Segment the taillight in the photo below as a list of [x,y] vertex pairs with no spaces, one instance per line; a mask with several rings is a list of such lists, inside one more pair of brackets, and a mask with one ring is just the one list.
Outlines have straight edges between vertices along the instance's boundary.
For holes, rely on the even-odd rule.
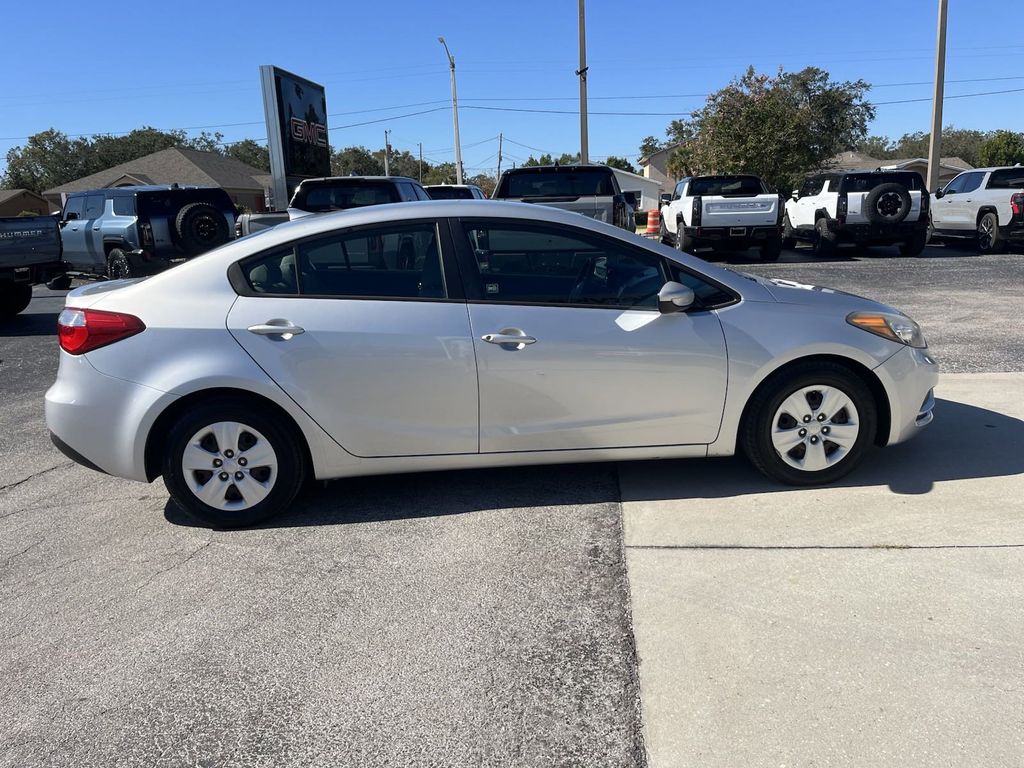
[[141,236],[141,245],[144,247],[152,247],[154,242],[153,234],[151,225],[147,223],[139,224],[139,228]]
[[837,200],[837,214],[836,219],[838,224],[845,224],[848,212],[848,195],[845,193],[840,193]]
[[919,219],[925,219],[927,218],[930,206],[930,193],[926,190],[921,190],[921,210]]
[[699,195],[693,198],[692,209],[691,226],[696,227],[701,226],[702,208],[702,199]]
[[1010,203],[1013,217],[1024,217],[1024,193],[1016,193],[1011,196]]
[[127,314],[87,309],[65,308],[58,317],[58,339],[60,347],[70,354],[76,355],[83,354],[139,333],[146,329],[140,318]]

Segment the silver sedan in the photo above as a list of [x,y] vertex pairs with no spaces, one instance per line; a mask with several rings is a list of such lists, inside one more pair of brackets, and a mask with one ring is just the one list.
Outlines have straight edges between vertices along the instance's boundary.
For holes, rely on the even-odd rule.
[[905,441],[931,420],[937,370],[918,325],[893,308],[842,292],[736,273],[574,214],[540,206],[482,201],[437,201],[388,205],[309,217],[244,238],[147,280],[106,282],[71,291],[59,320],[60,368],[46,397],[46,418],[56,446],[75,460],[108,474],[149,482],[161,475],[176,505],[203,522],[220,527],[247,526],[287,508],[306,479],[493,466],[745,454],[768,478],[794,485],[829,483],[851,471],[871,448]]

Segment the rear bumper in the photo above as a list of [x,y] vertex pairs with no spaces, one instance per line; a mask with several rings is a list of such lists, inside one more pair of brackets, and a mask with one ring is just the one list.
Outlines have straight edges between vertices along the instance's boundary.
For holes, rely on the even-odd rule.
[[875,369],[889,397],[890,411],[890,431],[886,445],[891,445],[903,442],[913,437],[933,419],[934,396],[933,391],[938,381],[938,365],[931,357],[928,349],[905,347]]
[[927,219],[890,225],[884,225],[869,223],[840,223],[833,219],[828,219],[828,231],[840,242],[851,242],[861,244],[877,244],[882,245],[903,242],[918,236],[924,236],[927,232],[928,224]]
[[1024,221],[1020,222],[1013,222],[1005,227],[1001,228],[1001,236],[1005,239],[1012,242],[1024,242]]
[[774,225],[768,226],[703,227],[684,227],[683,231],[687,237],[692,238],[698,247],[741,248],[748,248],[760,246],[771,240],[782,239],[782,227]]

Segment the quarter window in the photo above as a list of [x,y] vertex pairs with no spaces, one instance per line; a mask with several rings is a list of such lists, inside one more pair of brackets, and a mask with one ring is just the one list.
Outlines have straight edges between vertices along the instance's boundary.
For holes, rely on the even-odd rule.
[[130,196],[113,197],[113,212],[117,215],[134,215],[134,198]]
[[474,256],[473,273],[468,279],[480,299],[503,303],[530,303],[627,308],[657,308],[657,294],[666,281],[660,257],[603,238],[569,235],[560,230],[524,226],[465,223],[464,229]]

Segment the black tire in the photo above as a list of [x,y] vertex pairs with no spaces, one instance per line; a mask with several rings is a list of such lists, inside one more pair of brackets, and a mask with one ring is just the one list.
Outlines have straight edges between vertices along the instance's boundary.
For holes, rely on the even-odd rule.
[[[183,414],[170,429],[166,443],[167,448],[162,464],[163,479],[172,500],[186,514],[204,524],[224,529],[250,526],[285,511],[303,486],[307,472],[305,456],[300,436],[293,427],[266,410],[234,399],[218,398],[201,404]],[[277,463],[276,474],[267,473],[267,480],[274,478],[268,494],[259,502],[241,509],[227,510],[211,506],[200,499],[191,489],[182,464],[183,455],[193,437],[205,428],[219,422],[236,422],[246,429],[255,431],[268,441],[276,456]],[[236,495],[242,497],[230,476],[227,481],[221,481],[213,468],[217,466],[258,479],[258,467],[247,468],[214,465],[213,461],[219,454],[211,451],[211,467],[208,479],[204,479],[205,470],[192,472],[192,481],[200,482],[225,482],[225,499],[230,499],[232,486]],[[247,448],[234,446],[238,453],[233,459],[240,463]],[[214,439],[213,448],[218,448]],[[258,440],[249,447],[259,444]]]
[[32,299],[32,285],[28,283],[15,283],[11,281],[0,281],[0,318],[5,319],[13,318],[28,307]]
[[175,218],[175,229],[179,242],[188,255],[192,256],[201,254],[227,242],[230,236],[228,225],[224,215],[211,204],[202,202],[193,202],[182,207]]
[[779,239],[770,239],[760,249],[760,259],[764,262],[772,262],[776,261],[780,258],[782,249],[782,241]]
[[47,283],[47,287],[52,290],[67,290],[71,288],[72,280],[70,276],[66,274],[62,274],[53,278]]
[[794,234],[794,230],[789,219],[788,213],[784,214],[782,240],[781,247],[786,250],[793,250],[796,246],[797,239]]
[[889,225],[901,222],[909,215],[912,205],[910,194],[906,187],[900,184],[892,183],[885,183],[876,187],[865,196],[862,209],[864,214],[871,223]]
[[128,279],[136,276],[135,272],[125,251],[120,248],[112,248],[108,254],[107,259],[107,276],[109,280]]
[[992,254],[999,253],[1005,248],[1005,242],[1000,233],[997,214],[991,211],[984,214],[979,218],[977,226],[977,242],[979,252],[983,254]]
[[686,235],[684,223],[680,220],[677,225],[676,248],[682,252],[693,254],[695,249],[695,239]]
[[[794,365],[770,378],[756,391],[748,405],[740,433],[740,447],[757,469],[771,479],[790,485],[805,486],[831,483],[853,470],[861,460],[873,442],[877,427],[877,408],[871,392],[863,380],[851,370],[842,365],[826,361],[809,361]],[[833,464],[817,471],[801,470],[788,464],[772,442],[773,420],[788,398],[803,389],[818,385],[833,387],[844,393],[853,404],[857,414],[858,432],[851,448]],[[839,425],[845,411],[841,411],[822,422],[812,419],[811,425],[820,424],[819,429],[832,423],[836,418]],[[823,435],[819,439],[824,450],[840,450]],[[797,444],[789,453],[800,452]]]
[[659,225],[659,239],[662,244],[672,246],[673,242],[662,218]]
[[928,241],[928,235],[927,231],[920,231],[914,235],[911,240],[899,245],[900,254],[905,257],[919,257],[924,251]]
[[813,242],[813,255],[820,257],[829,257],[834,255],[837,246],[833,235],[828,230],[827,220],[822,216],[815,222],[815,232]]

